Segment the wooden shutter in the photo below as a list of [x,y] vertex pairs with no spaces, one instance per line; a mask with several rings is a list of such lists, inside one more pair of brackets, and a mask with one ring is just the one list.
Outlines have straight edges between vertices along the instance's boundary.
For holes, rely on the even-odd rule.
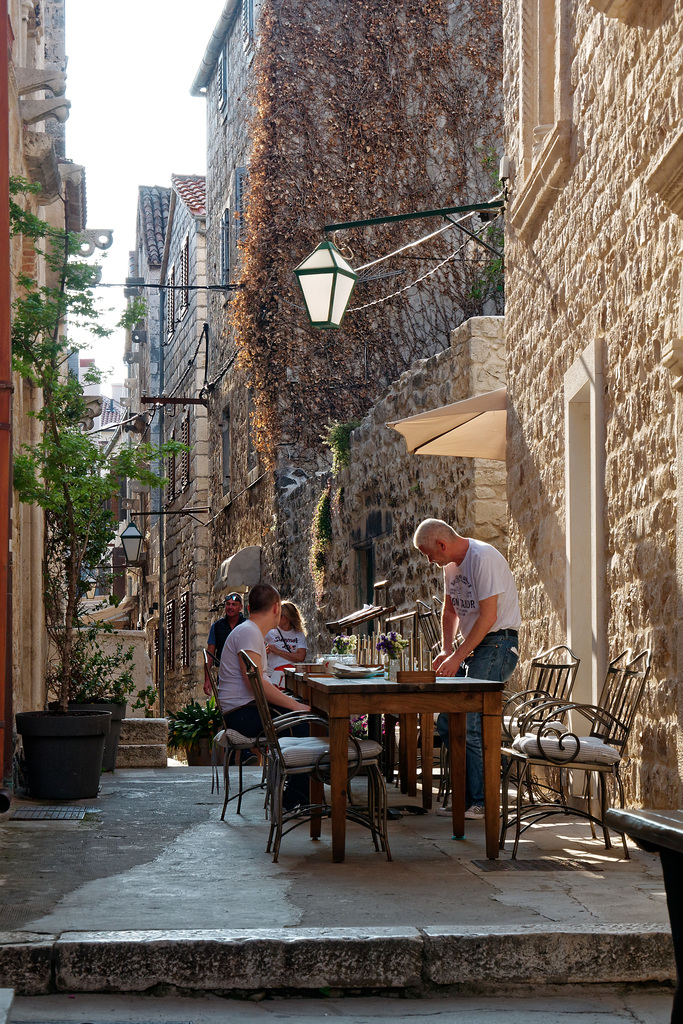
[[245,226],[246,196],[248,185],[248,171],[246,167],[239,167],[235,169],[235,189],[236,207],[235,230],[235,241],[236,245],[240,245],[242,240]]
[[166,605],[166,667],[169,671],[175,669],[175,600],[171,600]]
[[187,592],[180,597],[180,635],[181,663],[183,668],[190,666],[190,621],[189,617],[190,611],[190,594]]
[[220,276],[221,284],[225,285],[229,283],[230,273],[230,211],[227,207],[222,214],[220,225]]
[[180,292],[180,304],[181,310],[185,310],[189,304],[189,234],[185,239],[183,244],[181,253],[180,276],[180,284],[182,289]]
[[167,282],[167,298],[166,305],[167,315],[166,319],[167,323],[167,334],[169,338],[174,334],[175,328],[176,306],[176,297],[175,286],[176,282],[175,275],[175,267],[172,266],[168,275]]
[[[167,459],[167,477],[168,481],[167,486],[167,501],[173,501],[176,494],[176,463],[175,454],[171,453]],[[171,435],[171,440],[175,440],[175,431]]]
[[[180,486],[181,490],[185,489],[189,484],[190,480],[190,450],[181,452],[180,463]],[[189,417],[186,417],[181,424],[181,435],[180,439],[181,443],[189,448],[190,438],[190,432]]]
[[242,0],[241,7],[242,32],[243,36],[243,43],[245,51],[249,51],[253,47],[254,37],[254,0]]

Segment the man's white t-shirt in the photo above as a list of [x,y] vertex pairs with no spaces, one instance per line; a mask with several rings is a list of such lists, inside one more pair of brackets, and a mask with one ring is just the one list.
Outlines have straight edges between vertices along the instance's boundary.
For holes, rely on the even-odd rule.
[[241,667],[242,663],[239,654],[239,650],[252,651],[260,655],[263,672],[267,675],[268,663],[263,634],[256,624],[248,620],[233,628],[223,647],[219,669],[219,699],[222,711],[226,713],[254,701],[254,697],[242,674]]
[[454,561],[444,567],[444,579],[445,593],[450,596],[454,609],[459,618],[459,630],[466,638],[479,615],[479,601],[497,595],[497,618],[490,631],[494,632],[503,629],[519,629],[521,618],[516,585],[507,561],[499,551],[487,543],[470,539],[466,556],[458,566]]
[[[287,631],[277,627],[266,633],[265,644],[273,644],[291,654],[301,649],[307,650],[307,642],[305,633],[291,629]],[[271,652],[268,656],[268,668],[273,684],[282,689],[284,684],[284,676],[281,670],[283,666],[294,664],[288,656],[276,654]]]

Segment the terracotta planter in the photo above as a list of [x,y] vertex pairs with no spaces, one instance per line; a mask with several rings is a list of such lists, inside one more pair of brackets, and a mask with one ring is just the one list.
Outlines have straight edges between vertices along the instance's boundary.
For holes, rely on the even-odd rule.
[[211,766],[211,747],[210,740],[206,738],[202,738],[197,745],[187,748],[188,766]]
[[86,799],[98,796],[105,739],[110,727],[111,715],[109,711],[74,711],[63,713],[53,711],[23,712],[16,715],[17,732],[21,735],[31,796],[35,798],[65,800]]

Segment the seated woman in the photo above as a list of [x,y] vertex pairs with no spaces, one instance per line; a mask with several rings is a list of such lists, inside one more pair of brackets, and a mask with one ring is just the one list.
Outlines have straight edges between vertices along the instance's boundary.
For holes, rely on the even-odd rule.
[[283,601],[281,607],[281,614],[278,626],[268,632],[265,637],[266,649],[268,656],[268,669],[272,683],[280,689],[284,690],[284,676],[283,669],[305,661],[307,650],[307,640],[304,632],[305,626],[301,613],[296,604],[289,601]]

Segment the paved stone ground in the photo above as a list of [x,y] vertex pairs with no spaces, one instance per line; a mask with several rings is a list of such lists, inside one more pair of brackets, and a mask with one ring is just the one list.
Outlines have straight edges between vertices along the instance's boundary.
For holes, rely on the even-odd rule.
[[669,1021],[671,1010],[671,992],[658,989],[637,990],[601,988],[595,991],[573,990],[564,993],[540,992],[532,996],[435,998],[428,1000],[380,998],[356,999],[281,999],[235,1002],[213,997],[192,999],[176,998],[64,995],[15,999],[9,1020],[14,1024],[126,1024],[216,1024],[228,1021],[232,1024],[316,1024],[329,1021],[338,1024],[410,1024],[417,1021],[428,1021],[432,1024],[664,1024]]
[[[407,995],[483,991],[511,976],[540,983],[584,980],[598,984],[669,981],[674,977],[666,902],[658,857],[633,848],[631,860],[623,859],[620,844],[608,852],[579,820],[555,818],[525,834],[516,867],[505,852],[498,863],[485,860],[483,822],[470,822],[465,841],[453,841],[448,818],[407,813],[389,825],[394,862],[375,852],[367,831],[349,824],[346,863],[332,863],[328,822],[321,842],[311,842],[305,825],[285,838],[278,865],[264,851],[267,832],[260,790],[247,794],[240,817],[231,803],[225,823],[220,821],[222,794],[211,793],[211,769],[173,767],[162,770],[120,770],[104,777],[100,798],[82,803],[87,812],[84,821],[21,821],[11,816],[27,804],[17,800],[0,820],[0,980],[27,995],[53,991],[155,991],[167,984],[209,992],[318,990],[329,976],[347,992],[398,987]],[[392,789],[392,804],[405,805],[407,799]]]

